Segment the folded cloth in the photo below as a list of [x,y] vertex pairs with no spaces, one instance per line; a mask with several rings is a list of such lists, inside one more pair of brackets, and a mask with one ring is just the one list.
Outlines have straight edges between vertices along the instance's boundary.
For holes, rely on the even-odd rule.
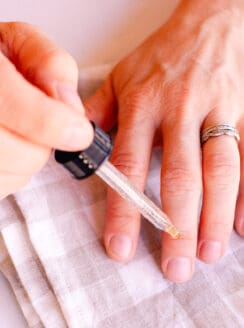
[[[214,265],[206,265],[197,261],[196,271],[192,280],[184,284],[175,284],[166,280],[161,273],[160,266],[161,237],[159,232],[147,222],[143,222],[137,251],[133,260],[126,264],[120,264],[113,261],[106,256],[102,243],[102,234],[106,203],[106,185],[95,176],[83,181],[77,181],[71,178],[68,173],[51,158],[49,162],[41,172],[33,177],[29,185],[14,195],[8,197],[0,203],[0,268],[10,283],[26,319],[29,327],[60,328],[64,327],[79,328],[93,327],[104,328],[120,328],[195,327],[244,327],[244,243],[236,233],[232,233],[228,250],[224,258]],[[161,155],[159,149],[153,155],[146,190],[147,195],[159,205],[159,176]],[[106,65],[81,72],[80,79],[84,98],[100,83],[109,69]]]

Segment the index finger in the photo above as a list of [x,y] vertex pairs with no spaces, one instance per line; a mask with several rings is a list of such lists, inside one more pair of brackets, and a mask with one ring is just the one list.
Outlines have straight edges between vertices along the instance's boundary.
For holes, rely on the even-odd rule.
[[0,109],[0,125],[19,135],[33,142],[52,148],[56,148],[66,150],[73,150],[84,149],[91,143],[93,136],[93,130],[91,125],[85,115],[62,103],[47,96],[41,91],[25,80],[21,74],[17,72],[15,68],[4,55],[0,53]]
[[35,27],[27,23],[19,22],[10,22],[6,23],[0,23],[0,35],[1,43],[5,46],[1,49],[11,62],[12,60],[17,69],[28,80],[33,84],[37,86],[47,94],[56,99],[59,99],[75,107],[84,112],[82,105],[77,93],[78,77],[78,67],[73,57],[66,51],[58,46],[48,38],[45,34]]

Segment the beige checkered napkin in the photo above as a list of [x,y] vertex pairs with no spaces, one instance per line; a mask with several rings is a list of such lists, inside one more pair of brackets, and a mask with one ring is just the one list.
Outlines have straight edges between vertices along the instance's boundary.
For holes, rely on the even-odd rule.
[[[191,282],[184,284],[173,284],[163,278],[160,269],[160,234],[148,222],[143,222],[139,245],[135,258],[128,264],[118,264],[106,257],[101,241],[105,206],[106,192],[104,184],[96,176],[81,182],[74,180],[59,166],[51,159],[47,166],[33,178],[30,184],[14,196],[9,197],[0,203],[0,268],[9,281],[30,327],[60,328],[64,327],[79,328],[97,327],[106,328],[127,328],[198,327],[203,328],[216,327],[227,328],[244,327],[244,241],[233,232],[226,256],[218,264],[209,266],[197,262],[196,272]],[[147,194],[159,203],[159,185],[160,153],[156,151],[153,155],[147,187]],[[100,79],[96,80],[96,69],[92,69],[92,82],[88,81],[89,71],[81,76],[82,83],[92,87],[101,80],[101,69],[97,70]]]

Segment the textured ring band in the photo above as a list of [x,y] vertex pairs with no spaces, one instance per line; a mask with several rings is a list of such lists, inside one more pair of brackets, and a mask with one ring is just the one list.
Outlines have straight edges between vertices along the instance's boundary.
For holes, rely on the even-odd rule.
[[220,125],[212,126],[203,130],[201,133],[201,145],[202,145],[207,142],[209,138],[224,135],[234,136],[238,143],[240,140],[240,135],[237,129],[234,127],[228,124],[222,124]]

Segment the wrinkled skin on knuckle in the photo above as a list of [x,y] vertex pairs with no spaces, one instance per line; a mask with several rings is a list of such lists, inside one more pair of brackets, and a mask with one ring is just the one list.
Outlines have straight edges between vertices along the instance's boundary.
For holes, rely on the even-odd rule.
[[161,119],[162,114],[161,111],[162,99],[161,101],[160,88],[156,84],[157,79],[151,77],[149,82],[145,82],[135,86],[128,88],[128,91],[124,92],[119,99],[119,103],[121,107],[121,110],[119,114],[119,120],[120,124],[128,125],[129,124],[143,124],[144,121],[152,122],[152,126],[153,125],[159,126]]
[[[78,67],[73,57],[63,50],[62,51],[55,45],[50,43],[47,51],[42,53],[39,57],[36,58],[37,62],[27,66],[26,73],[25,73],[28,79],[33,80],[39,80],[42,76],[43,72],[47,72],[54,73],[54,75],[57,71],[60,75],[62,71],[61,70],[62,67],[68,68],[70,75],[70,79],[72,76],[72,83],[74,79],[78,81]],[[68,78],[65,75],[64,78]],[[61,79],[60,76],[57,77]]]
[[[163,126],[176,124],[180,125],[194,125],[191,123],[196,122],[200,126],[202,122],[210,110],[212,102],[215,97],[215,89],[212,88],[208,89],[211,84],[206,77],[204,73],[198,71],[196,67],[190,65],[186,68],[185,72],[179,75],[174,79],[166,79],[162,89],[162,108],[164,109],[163,122]],[[206,97],[206,93],[209,95]]]
[[12,44],[14,40],[14,35],[17,33],[23,33],[24,29],[25,29],[25,25],[29,25],[27,23],[13,22],[1,22],[0,25],[0,42],[3,43],[4,43],[9,49]]
[[162,193],[172,194],[174,196],[180,196],[186,193],[192,194],[195,193],[201,193],[201,185],[199,177],[196,177],[193,171],[184,167],[186,165],[183,163],[177,163],[179,164],[174,163],[173,165],[166,167],[162,167],[161,179],[161,183]]
[[111,225],[108,221],[107,224],[106,230],[109,231],[111,228],[121,233],[125,232],[127,235],[128,231],[128,228],[130,228],[132,223],[135,219],[135,213],[130,213],[127,211],[126,215],[122,214],[120,214],[120,211],[122,211],[122,213],[124,213],[124,203],[123,206],[122,204],[123,208],[119,208],[121,207],[116,203],[114,203],[114,206],[110,205],[111,208],[109,210],[109,217],[113,218],[113,224],[112,228]]
[[0,33],[6,33],[6,35],[13,35],[17,33],[23,33],[23,34],[27,31],[31,31],[36,30],[34,31],[39,31],[39,29],[38,27],[26,22],[12,21],[8,22],[1,22],[0,25]]
[[124,174],[128,177],[141,179],[144,177],[145,173],[145,164],[136,160],[134,155],[135,154],[124,151],[117,149],[112,155],[111,160],[116,167]]
[[237,178],[237,172],[239,172],[239,163],[236,162],[232,157],[227,154],[219,153],[211,153],[204,156],[204,178],[211,183],[212,180],[214,184],[214,185],[218,185],[220,187],[224,188],[229,188],[229,187]]
[[218,235],[220,234],[223,241],[227,241],[230,235],[231,229],[232,231],[233,223],[232,225],[233,220],[225,221],[223,219],[219,218],[218,217],[216,221],[216,217],[215,216],[212,220],[208,220],[208,221],[204,223],[204,229],[206,232],[210,231],[215,231],[217,236]]
[[4,54],[11,60],[15,62],[16,66],[18,66],[18,53],[19,51],[27,40],[31,39],[31,36],[35,34],[36,33],[40,33],[38,28],[37,27],[25,22],[7,22],[5,23],[0,23],[0,42],[5,45],[4,46]]

